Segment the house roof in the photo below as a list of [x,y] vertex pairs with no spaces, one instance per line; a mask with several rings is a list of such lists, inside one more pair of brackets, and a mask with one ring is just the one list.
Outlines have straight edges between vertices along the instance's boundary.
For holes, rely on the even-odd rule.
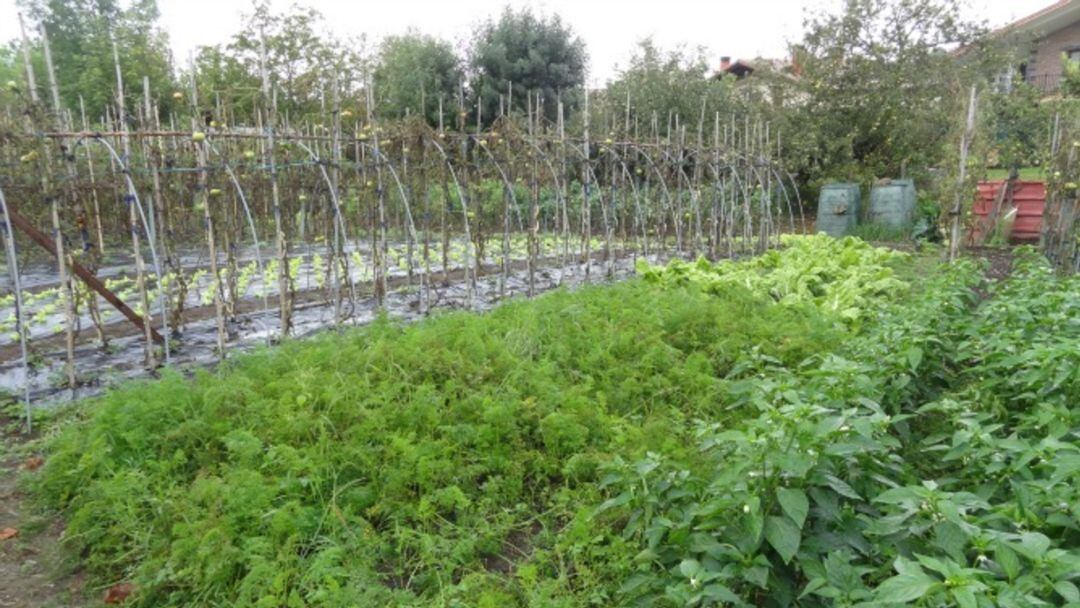
[[1002,27],[996,31],[1001,34],[1048,33],[1061,29],[1074,23],[1080,19],[1080,0],[1059,0],[1054,3]]
[[750,64],[740,59],[735,61],[723,70],[724,73],[733,74],[737,76],[742,76],[749,73],[753,73],[754,69]]
[[792,76],[798,76],[801,71],[794,59],[780,59],[757,57],[749,60],[740,59],[721,66],[714,72],[713,77],[718,78],[728,74],[741,78],[761,70],[777,74]]

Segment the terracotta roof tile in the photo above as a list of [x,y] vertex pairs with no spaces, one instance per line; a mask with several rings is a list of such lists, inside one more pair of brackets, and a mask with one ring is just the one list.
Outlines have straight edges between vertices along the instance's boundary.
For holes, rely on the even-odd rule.
[[1068,7],[1074,4],[1078,0],[1058,0],[1058,1],[1022,18],[1016,20],[998,29],[997,32],[1020,28],[1027,24],[1040,18],[1052,14],[1057,11]]

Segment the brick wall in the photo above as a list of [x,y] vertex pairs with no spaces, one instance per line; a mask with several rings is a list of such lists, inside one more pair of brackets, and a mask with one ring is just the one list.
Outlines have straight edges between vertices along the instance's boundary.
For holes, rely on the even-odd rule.
[[1036,41],[1032,60],[1028,62],[1027,73],[1029,80],[1038,86],[1056,89],[1062,72],[1061,63],[1061,54],[1073,49],[1080,49],[1080,20],[1070,25]]

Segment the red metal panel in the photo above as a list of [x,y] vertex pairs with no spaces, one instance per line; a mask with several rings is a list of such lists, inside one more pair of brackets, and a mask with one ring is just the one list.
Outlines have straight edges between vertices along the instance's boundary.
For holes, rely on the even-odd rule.
[[[1046,190],[1045,183],[1040,181],[1018,181],[1014,183],[1012,199],[1017,211],[1010,237],[1012,241],[1027,241],[1038,240],[1041,233],[1042,214],[1045,206]],[[985,219],[992,210],[997,196],[1005,183],[1003,180],[978,182],[977,194],[972,213],[981,219],[975,225],[985,227]]]

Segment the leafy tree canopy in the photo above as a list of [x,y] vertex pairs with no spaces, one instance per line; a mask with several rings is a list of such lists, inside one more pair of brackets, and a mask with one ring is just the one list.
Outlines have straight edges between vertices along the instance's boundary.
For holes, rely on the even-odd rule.
[[443,40],[414,31],[409,31],[402,35],[390,36],[381,43],[374,69],[373,77],[379,115],[383,117],[400,118],[407,114],[423,114],[431,124],[437,124],[439,103],[442,98],[445,117],[452,110],[456,113],[456,95],[464,77],[460,60],[451,44]]
[[899,175],[906,166],[931,167],[941,159],[943,146],[952,140],[953,131],[967,99],[966,90],[982,63],[963,59],[954,51],[977,44],[984,29],[961,18],[957,0],[847,0],[839,13],[814,15],[806,22],[804,39],[796,51],[801,75],[797,82],[799,102],[797,111],[789,113],[786,133],[793,136],[790,142],[801,147],[797,164],[811,181],[829,178],[853,179]]
[[[152,91],[166,91],[172,87],[172,63],[167,36],[158,24],[159,14],[156,0],[133,0],[126,5],[116,0],[19,0],[19,5],[33,22],[41,24],[48,36],[62,103],[66,108],[78,111],[82,96],[89,119],[93,121],[115,103],[116,81],[112,45],[115,37],[128,108],[132,108],[141,101],[143,77],[149,78]],[[44,66],[39,63],[35,68],[37,84],[43,99],[47,98],[47,83]]]
[[661,133],[666,132],[668,123],[692,124],[695,131],[703,113],[711,130],[714,112],[723,111],[726,116],[731,110],[730,83],[715,78],[703,49],[680,48],[669,50],[660,49],[650,37],[639,43],[626,66],[606,88],[604,96],[610,106],[609,113],[625,119],[626,103],[630,106],[630,120],[649,133],[654,126]]
[[336,81],[343,98],[352,95],[359,87],[366,65],[363,52],[364,39],[341,40],[326,32],[323,15],[315,9],[294,5],[286,12],[275,11],[262,1],[245,20],[245,26],[228,44],[213,51],[203,50],[199,67],[211,69],[203,81],[211,84],[219,82],[231,88],[237,86],[228,79],[236,77],[250,89],[261,81],[260,60],[263,44],[266,52],[266,68],[273,86],[279,91],[278,104],[282,112],[297,118],[324,113],[331,100],[333,86]]
[[580,103],[580,91],[584,84],[587,55],[585,43],[558,15],[538,16],[528,9],[517,11],[507,7],[497,20],[489,20],[477,30],[471,51],[470,62],[474,75],[473,91],[482,109],[482,118],[488,122],[498,114],[500,94],[506,98],[504,103],[510,103],[511,83],[514,92],[511,109],[525,110],[527,102],[525,93],[540,94],[544,102],[545,116],[553,121],[557,114],[556,98],[560,96],[569,111]]

